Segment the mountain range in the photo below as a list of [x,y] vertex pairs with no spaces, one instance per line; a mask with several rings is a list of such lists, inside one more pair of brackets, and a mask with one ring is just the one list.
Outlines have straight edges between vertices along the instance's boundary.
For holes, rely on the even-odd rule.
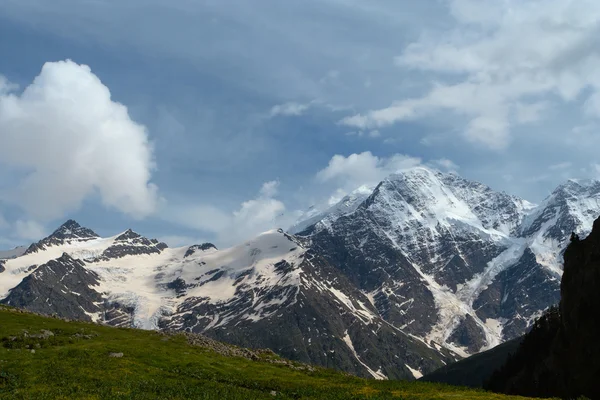
[[46,238],[0,262],[0,297],[2,303],[64,318],[94,320],[112,325],[196,332],[241,346],[269,348],[287,358],[335,368],[366,377],[415,379],[442,366],[523,335],[541,314],[560,299],[561,258],[572,232],[583,235],[591,231],[593,220],[600,215],[600,182],[571,180],[557,187],[539,206],[458,176],[420,167],[389,176],[375,187],[362,187],[326,211],[313,211],[287,231],[273,230],[228,249],[220,250],[210,243],[174,248],[129,230],[105,239],[71,219]]
[[600,281],[600,218],[594,222],[592,231],[584,240],[578,235],[572,235],[564,256],[564,271],[561,282],[561,297],[559,305],[551,307],[535,322],[533,327],[524,335],[494,348],[441,368],[420,379],[431,382],[441,382],[453,385],[477,387],[500,393],[543,398],[584,399],[600,399],[600,387],[597,381],[600,371],[600,347],[597,339],[600,334],[600,324],[596,316],[600,305],[598,288]]

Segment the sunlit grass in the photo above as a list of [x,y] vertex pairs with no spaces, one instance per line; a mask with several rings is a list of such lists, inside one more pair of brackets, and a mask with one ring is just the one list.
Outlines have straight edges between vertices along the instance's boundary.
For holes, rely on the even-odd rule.
[[[166,337],[155,332],[114,328],[79,322],[66,322],[0,307],[0,399],[7,399],[257,399],[487,399],[514,399],[518,398],[431,383],[365,380],[330,370],[317,368],[314,372],[298,371],[271,363],[223,356],[203,348],[190,346],[182,335]],[[55,333],[47,338],[23,337],[23,329],[36,336],[44,329]],[[108,357],[111,352],[124,354],[121,358]]]

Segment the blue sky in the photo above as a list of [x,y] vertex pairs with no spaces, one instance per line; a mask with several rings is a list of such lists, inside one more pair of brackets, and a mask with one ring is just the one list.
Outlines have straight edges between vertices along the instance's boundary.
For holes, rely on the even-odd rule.
[[5,0],[0,5],[0,139],[0,248],[28,242],[50,231],[69,216],[107,236],[130,227],[174,245],[208,239],[223,247],[275,226],[288,226],[301,211],[314,204],[321,206],[363,184],[372,184],[393,171],[420,163],[452,171],[538,203],[558,184],[569,178],[597,178],[598,118],[600,114],[600,46],[596,40],[600,24],[600,7],[591,1],[505,1],[277,0],[146,0]]

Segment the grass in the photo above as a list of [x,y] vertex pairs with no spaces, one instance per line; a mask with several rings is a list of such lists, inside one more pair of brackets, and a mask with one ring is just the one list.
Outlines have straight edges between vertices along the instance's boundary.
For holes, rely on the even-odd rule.
[[[513,397],[431,383],[365,380],[330,370],[317,368],[314,372],[297,371],[287,366],[275,365],[264,361],[253,361],[241,358],[223,356],[206,349],[189,345],[183,336],[164,336],[154,332],[131,329],[114,328],[80,322],[70,322],[19,312],[13,309],[0,306],[0,399],[220,399],[403,399],[410,400],[435,399],[519,399]],[[39,334],[45,329],[55,334],[46,338],[24,337],[23,330],[28,331],[30,336]],[[124,354],[121,358],[108,357],[111,352]]]

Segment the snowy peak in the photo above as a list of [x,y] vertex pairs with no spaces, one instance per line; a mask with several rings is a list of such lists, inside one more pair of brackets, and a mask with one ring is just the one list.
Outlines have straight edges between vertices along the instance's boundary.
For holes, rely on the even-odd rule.
[[90,240],[100,237],[93,231],[80,225],[75,221],[70,219],[63,224],[48,237],[63,240]]
[[506,237],[517,235],[524,220],[537,206],[521,198],[497,191],[481,183],[465,179],[454,173],[444,173],[427,167],[419,166],[390,175],[375,187],[363,186],[356,189],[336,204],[322,212],[312,209],[290,228],[289,232],[307,234],[324,229],[329,229],[335,221],[344,216],[348,216],[361,208],[368,209],[376,204],[375,208],[387,209],[386,214],[392,216],[397,223],[416,221],[425,226],[433,227],[440,223],[448,226],[460,224],[465,225]]
[[522,236],[541,235],[545,238],[562,241],[572,232],[585,235],[591,232],[593,222],[600,214],[600,180],[576,180],[572,179],[557,187],[525,221],[522,228]]
[[116,237],[112,245],[103,251],[101,258],[104,259],[108,259],[121,258],[127,256],[156,254],[160,254],[165,249],[169,247],[166,243],[160,242],[156,239],[149,239],[144,237],[130,229],[129,229]]
[[446,174],[438,173],[438,177],[446,186],[450,187],[452,192],[463,201],[468,204],[473,213],[477,216],[485,228],[499,231],[507,235],[513,235],[517,233],[520,225],[523,221],[526,215],[534,209],[536,205],[518,197],[510,195],[504,192],[495,191],[489,187],[478,182],[467,180],[455,174]]
[[568,181],[560,185],[553,191],[553,195],[558,196],[562,195],[568,197],[585,195],[589,196],[600,192],[600,181],[593,179],[569,179]]
[[[448,174],[422,167],[396,173],[383,180],[360,206],[323,228],[321,221],[301,233],[320,253],[339,265],[360,289],[368,293],[379,313],[393,325],[413,334],[443,344],[448,348],[465,355],[498,344],[504,339],[521,335],[541,309],[553,304],[557,290],[558,263],[548,254],[559,254],[557,247],[520,236],[521,228],[539,209],[534,204],[453,174]],[[594,203],[590,208],[600,210],[600,205]]]
[[117,242],[124,242],[134,240],[142,237],[141,235],[134,231],[130,229],[128,229],[128,230],[118,236],[115,240]]
[[38,242],[33,244],[26,250],[24,254],[29,254],[44,250],[49,247],[62,245],[72,243],[90,241],[99,238],[99,235],[90,229],[81,226],[75,221],[70,219],[63,224],[50,235]]
[[480,225],[486,229],[496,230],[507,235],[515,233],[524,217],[535,205],[517,197],[493,190],[489,187],[478,182],[467,180],[453,173],[446,173],[422,167],[418,167],[389,177],[388,180],[402,183],[396,186],[408,203],[418,207],[428,209],[437,217],[455,219]]
[[390,176],[380,183],[372,194],[361,206],[373,213],[380,219],[384,218],[395,226],[404,225],[410,228],[428,229],[434,231],[440,226],[473,226],[479,228],[483,228],[482,222],[469,206],[469,199],[463,199],[455,194],[452,187],[444,182],[445,175],[426,168],[419,167],[396,174]]

